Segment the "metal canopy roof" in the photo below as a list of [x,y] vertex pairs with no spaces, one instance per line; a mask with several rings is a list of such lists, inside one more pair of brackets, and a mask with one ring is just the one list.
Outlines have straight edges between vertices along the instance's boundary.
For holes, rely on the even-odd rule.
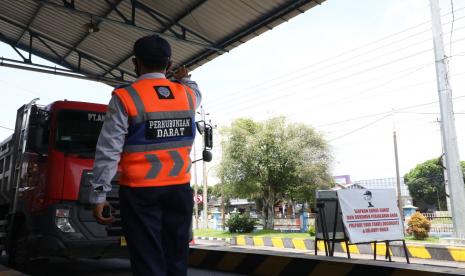
[[[58,74],[97,80],[110,84],[132,81],[136,78],[131,60],[133,43],[137,38],[150,34],[158,34],[168,40],[172,45],[174,66],[186,65],[190,71],[258,35],[323,2],[324,0],[158,0],[40,0],[0,0],[0,40],[12,46],[23,60],[1,58],[1,65],[43,72],[52,72]],[[66,68],[63,69],[35,64],[31,59],[31,53]],[[23,55],[18,49],[25,50],[29,54]],[[93,26],[95,32],[89,32],[89,25]]]

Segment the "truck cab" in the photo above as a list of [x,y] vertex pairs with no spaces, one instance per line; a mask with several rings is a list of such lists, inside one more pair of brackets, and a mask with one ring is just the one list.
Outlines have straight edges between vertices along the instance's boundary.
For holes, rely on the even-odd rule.
[[52,256],[97,258],[106,257],[127,257],[120,221],[117,178],[113,179],[113,190],[106,196],[114,211],[115,222],[109,226],[98,224],[94,217],[89,199],[91,189],[92,169],[96,145],[107,109],[106,105],[68,101],[58,101],[42,108],[33,102],[18,109],[17,121],[14,134],[0,144],[0,214],[3,227],[3,243],[12,263],[19,266],[37,258],[47,258]]

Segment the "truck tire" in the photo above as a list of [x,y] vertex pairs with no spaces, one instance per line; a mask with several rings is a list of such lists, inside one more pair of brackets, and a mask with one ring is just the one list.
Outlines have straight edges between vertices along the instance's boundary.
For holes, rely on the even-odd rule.
[[17,214],[14,218],[10,218],[10,224],[8,228],[9,235],[7,239],[7,247],[8,261],[9,265],[19,270],[23,270],[29,266],[29,253],[27,249],[27,240],[28,232],[24,224],[24,221],[22,217]]

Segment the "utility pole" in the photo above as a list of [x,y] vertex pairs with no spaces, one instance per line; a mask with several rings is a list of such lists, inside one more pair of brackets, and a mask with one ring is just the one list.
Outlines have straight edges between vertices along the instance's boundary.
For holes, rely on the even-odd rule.
[[401,192],[400,175],[399,168],[398,153],[397,140],[396,131],[393,131],[394,148],[395,160],[396,171],[397,191],[397,202],[401,218],[402,223],[404,222],[404,218],[403,211],[402,206],[403,208],[403,202]]
[[445,156],[445,160],[447,176],[450,192],[451,212],[453,221],[455,238],[461,239],[465,238],[465,193],[463,177],[459,157],[453,110],[453,106],[448,76],[447,58],[445,54],[442,29],[439,6],[438,0],[430,0],[431,7],[432,25],[436,72],[441,116],[441,130]]
[[[207,191],[207,181],[206,162],[202,160],[203,166],[203,228],[206,229],[208,228],[208,212]],[[205,111],[202,105],[201,106],[201,119],[203,122],[204,126],[204,128],[206,124],[206,120],[205,115],[206,117]],[[203,137],[202,142],[203,140],[203,150],[205,150],[205,141],[204,137],[205,133],[205,128],[202,135]]]
[[[442,154],[440,158],[441,164],[443,169],[444,181],[446,197],[446,210],[450,212],[451,212],[450,193],[449,186],[449,182],[447,176],[447,174],[445,156],[444,151],[445,153],[444,144],[442,140],[441,141],[441,152]],[[440,124],[440,120],[441,119],[437,118],[436,123],[438,123],[440,127],[441,126]]]
[[[197,229],[199,228],[198,221],[198,204],[197,199],[198,195],[197,176],[197,162],[194,162],[194,201],[195,219],[195,229]],[[196,151],[196,145],[195,140],[193,145],[194,157],[193,161],[197,160]]]

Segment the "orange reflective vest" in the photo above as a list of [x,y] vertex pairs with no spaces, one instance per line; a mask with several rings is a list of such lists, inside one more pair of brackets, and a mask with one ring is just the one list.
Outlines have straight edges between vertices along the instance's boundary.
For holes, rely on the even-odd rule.
[[142,79],[126,87],[117,89],[113,92],[120,100],[127,113],[129,121],[129,126],[122,155],[120,162],[121,170],[120,184],[132,187],[146,187],[176,185],[190,182],[190,169],[191,165],[190,152],[195,136],[195,115],[196,99],[192,90],[184,85],[164,79]]

